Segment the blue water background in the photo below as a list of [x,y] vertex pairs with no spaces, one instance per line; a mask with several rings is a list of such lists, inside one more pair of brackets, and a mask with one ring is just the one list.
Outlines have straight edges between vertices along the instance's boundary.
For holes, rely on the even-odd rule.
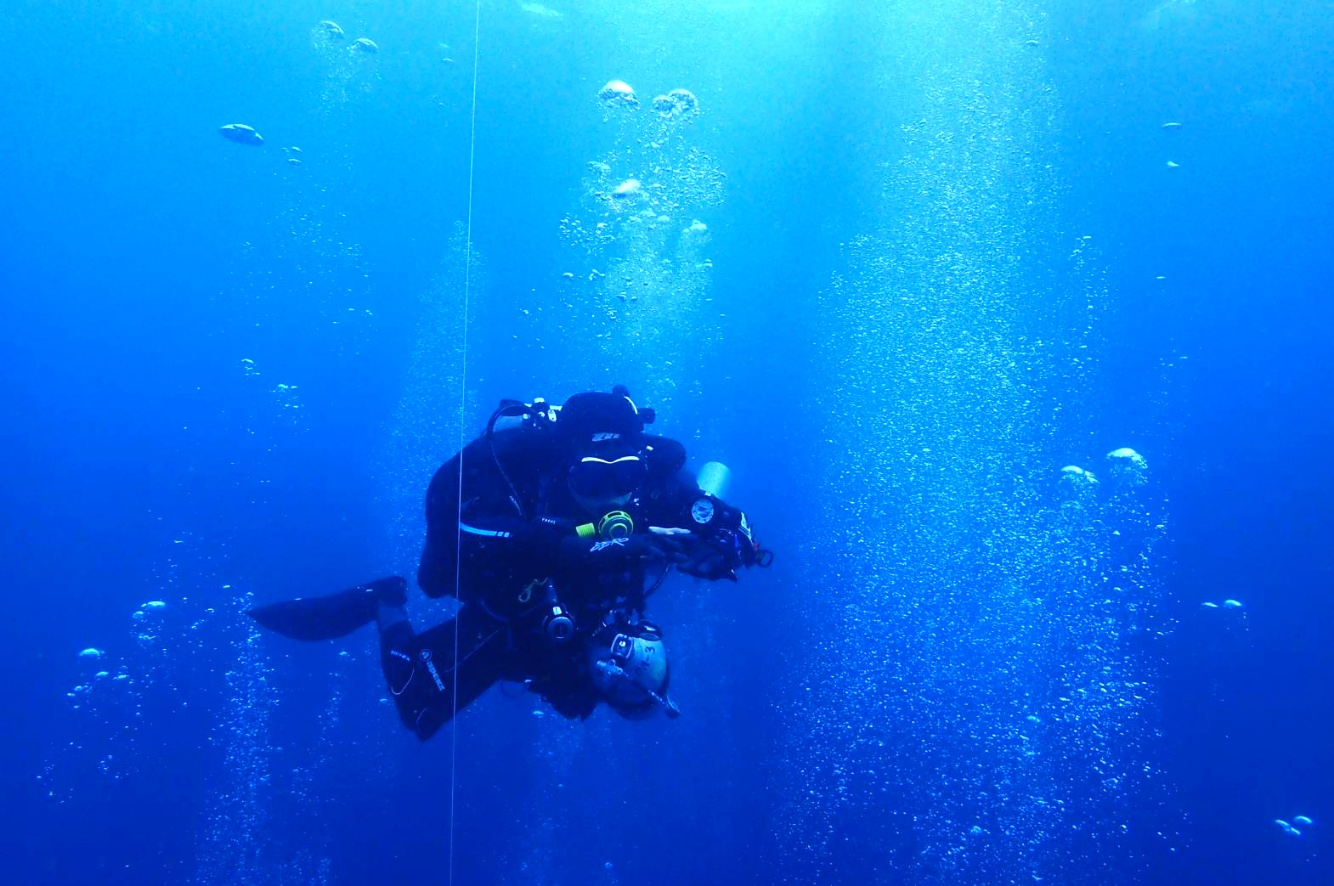
[[[10,710],[2,740],[7,878],[20,883],[379,882],[558,883],[966,882],[978,873],[1031,883],[1030,866],[967,862],[958,880],[929,863],[903,802],[838,806],[839,773],[822,769],[819,741],[800,758],[803,650],[841,629],[801,582],[821,570],[834,505],[882,481],[865,475],[854,490],[821,483],[824,390],[841,382],[818,295],[848,266],[846,244],[882,225],[881,178],[896,158],[898,93],[865,76],[885,59],[914,53],[868,3],[675,7],[571,3],[558,18],[512,3],[482,3],[480,42],[471,5],[454,3],[108,4],[11,0],[3,10],[0,233],[1,436]],[[1084,419],[1057,429],[1062,461],[1030,468],[1050,473],[1130,445],[1147,457],[1168,530],[1153,554],[1163,633],[1143,655],[1154,703],[1142,718],[1157,785],[1126,815],[1130,831],[1118,842],[1060,834],[1042,865],[1047,882],[1329,883],[1334,790],[1330,395],[1332,325],[1330,7],[1317,3],[1176,2],[1093,9],[1069,2],[1049,5],[1038,46],[1056,117],[1046,129],[1054,223],[1033,246],[1035,286],[1093,286],[1100,294]],[[530,700],[491,695],[436,741],[419,748],[383,704],[368,631],[336,651],[247,638],[236,600],[317,593],[411,564],[417,526],[399,513],[451,447],[403,460],[392,441],[433,411],[455,416],[466,387],[465,431],[474,433],[499,397],[562,396],[624,380],[665,400],[662,428],[734,466],[736,500],[752,514],[779,565],[729,588],[668,587],[660,616],[681,638],[682,723],[566,725],[533,716]],[[617,144],[596,90],[616,76],[653,91],[689,86],[703,110],[688,137],[727,174],[724,202],[707,210],[721,341],[690,366],[623,366],[559,319],[572,254],[558,227],[581,203],[587,165]],[[472,220],[466,377],[421,369],[454,359],[459,341],[424,332],[430,301],[459,297],[459,223]],[[97,646],[132,670],[136,690],[81,703],[66,693],[90,680],[82,649]],[[345,47],[316,47],[311,30],[323,18],[375,39],[381,52],[350,69]],[[823,828],[812,850],[783,830],[808,804]],[[249,149],[216,135],[230,121],[254,124],[268,143]],[[168,604],[148,641],[131,614],[159,598]],[[1244,616],[1223,624],[1201,602],[1244,601]],[[994,828],[995,857],[1037,858]],[[1087,235],[1090,256],[1077,275],[1059,262]],[[1301,813],[1317,822],[1297,839],[1272,823]],[[859,587],[855,555],[842,581],[873,608],[875,587]],[[932,783],[928,763],[887,781]],[[854,707],[834,714],[856,725],[876,715]],[[472,173],[473,51],[479,49]]]

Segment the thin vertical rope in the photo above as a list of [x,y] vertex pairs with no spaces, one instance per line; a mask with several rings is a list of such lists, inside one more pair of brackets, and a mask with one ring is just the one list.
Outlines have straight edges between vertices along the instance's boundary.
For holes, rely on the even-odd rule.
[[[476,0],[474,34],[472,96],[471,105],[467,213],[465,243],[465,271],[462,332],[461,336],[462,368],[459,392],[459,461],[457,515],[456,527],[461,526],[464,476],[462,452],[466,445],[465,427],[466,417],[468,365],[468,337],[471,273],[473,205],[475,160],[477,96],[479,73],[481,0]],[[460,631],[457,613],[454,622],[451,705],[450,795],[449,804],[448,881],[451,886],[454,881],[455,859],[455,831],[458,731],[457,726],[459,649]],[[455,586],[457,595],[461,576],[461,528],[456,529]]]

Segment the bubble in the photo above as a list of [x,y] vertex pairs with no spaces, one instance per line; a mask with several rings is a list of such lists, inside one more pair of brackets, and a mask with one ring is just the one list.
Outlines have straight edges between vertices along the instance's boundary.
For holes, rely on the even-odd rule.
[[625,200],[638,195],[642,189],[641,182],[637,179],[632,178],[624,181],[615,188],[612,192],[612,196],[617,199]]
[[535,16],[543,18],[561,18],[563,14],[556,10],[550,8],[538,3],[528,2],[520,3],[520,9]]
[[271,394],[283,417],[292,422],[298,422],[302,405],[297,385],[279,383],[272,389]]
[[320,55],[325,67],[326,78],[321,91],[321,103],[326,111],[345,103],[357,92],[368,92],[379,77],[377,66],[371,60],[379,54],[379,45],[369,38],[361,37],[349,43],[341,26],[331,21],[322,21],[311,30],[311,44]]
[[683,89],[675,89],[668,93],[654,98],[653,103],[653,108],[660,118],[671,120],[694,117],[698,112],[698,101],[691,91]]
[[1078,490],[1083,490],[1095,486],[1098,482],[1096,477],[1093,473],[1075,465],[1067,465],[1061,469],[1060,479],[1063,486]]
[[1061,480],[1069,482],[1083,482],[1092,477],[1091,472],[1087,472],[1079,466],[1073,465],[1067,465],[1061,469]]
[[1120,486],[1133,487],[1141,486],[1147,482],[1148,474],[1148,465],[1144,457],[1131,448],[1124,447],[1113,450],[1107,454],[1110,475]]
[[[795,852],[791,882],[835,881],[845,848],[875,824],[904,817],[882,844],[911,838],[915,848],[901,857],[922,882],[1027,882],[1036,871],[1049,883],[1088,879],[1087,847],[1112,846],[1119,824],[1103,810],[1139,803],[1141,787],[1155,779],[1150,718],[1153,667],[1134,640],[1157,629],[1159,589],[1145,548],[1158,522],[1148,503],[1110,494],[1082,465],[1059,466],[1095,420],[1078,373],[1087,315],[1082,279],[1042,284],[999,256],[1030,253],[1052,234],[1050,133],[1043,123],[1050,86],[1012,37],[1034,33],[1022,14],[937,5],[919,17],[896,16],[891,23],[902,50],[871,84],[895,91],[897,107],[881,119],[887,130],[902,121],[868,198],[874,227],[842,245],[845,258],[806,317],[827,373],[810,385],[821,412],[807,444],[813,484],[840,492],[812,506],[811,523],[840,528],[832,551],[803,563],[803,580],[822,591],[803,613],[805,623],[827,625],[819,644],[795,653],[807,696],[792,690],[797,728],[787,757],[794,798],[775,811],[780,838],[815,849]],[[1037,324],[1029,306],[1034,295],[1061,307]],[[1004,836],[973,840],[968,822],[985,820]],[[855,575],[838,563],[856,561]]]
[[257,147],[264,145],[264,139],[254,128],[248,125],[239,123],[225,124],[219,128],[219,134],[230,141],[240,144]]
[[[680,115],[693,114],[699,105],[688,91],[658,96],[657,109],[668,114],[619,115],[615,120],[614,147],[598,159],[587,161],[581,208],[573,209],[560,220],[561,237],[572,250],[567,260],[581,266],[571,270],[562,294],[573,314],[561,335],[597,343],[599,348],[587,350],[589,361],[613,360],[643,364],[645,378],[626,380],[638,391],[662,404],[680,382],[677,367],[690,365],[700,350],[720,337],[719,322],[723,314],[710,303],[712,260],[702,252],[711,245],[704,223],[678,227],[676,223],[722,201],[726,177],[709,156],[687,143],[690,128],[675,125]],[[599,93],[603,103],[620,104],[634,91],[615,80]],[[690,326],[692,335],[683,338],[674,331]],[[652,353],[651,365],[632,355]],[[569,367],[576,375],[591,368]]]
[[619,80],[611,80],[598,92],[598,98],[606,105],[633,109],[638,108],[639,102],[632,87],[626,82]]
[[93,647],[89,647],[78,653],[78,657],[82,659],[99,659],[105,654],[103,650]]

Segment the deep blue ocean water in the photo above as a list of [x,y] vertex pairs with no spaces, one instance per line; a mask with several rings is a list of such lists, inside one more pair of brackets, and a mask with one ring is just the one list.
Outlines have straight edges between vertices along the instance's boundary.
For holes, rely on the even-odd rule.
[[[10,711],[2,737],[5,879],[18,883],[1236,883],[1332,883],[1334,631],[1330,393],[1334,329],[1330,63],[1334,10],[1314,0],[1125,2],[481,2],[7,2],[2,9],[0,199],[0,455]],[[425,746],[398,727],[379,676],[372,630],[317,645],[257,633],[243,608],[416,568],[425,482],[505,397],[554,399],[619,382],[660,413],[656,429],[733,468],[732,492],[777,562],[723,587],[674,577],[651,603],[671,650],[680,720],[565,722],[513,687],[496,688]],[[679,88],[697,97],[694,113],[659,114],[654,98]],[[414,592],[408,609],[420,627],[448,613]],[[256,128],[262,148],[220,137],[232,122]],[[639,106],[598,94],[613,79],[633,85]]]

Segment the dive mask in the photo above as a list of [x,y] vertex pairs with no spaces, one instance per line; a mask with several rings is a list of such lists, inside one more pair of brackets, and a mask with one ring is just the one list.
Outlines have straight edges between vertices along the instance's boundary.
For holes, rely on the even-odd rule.
[[648,474],[647,462],[638,455],[627,455],[612,459],[605,459],[594,456],[585,456],[571,466],[568,475],[570,490],[578,498],[597,501],[609,501],[623,498],[631,494],[643,484]]

